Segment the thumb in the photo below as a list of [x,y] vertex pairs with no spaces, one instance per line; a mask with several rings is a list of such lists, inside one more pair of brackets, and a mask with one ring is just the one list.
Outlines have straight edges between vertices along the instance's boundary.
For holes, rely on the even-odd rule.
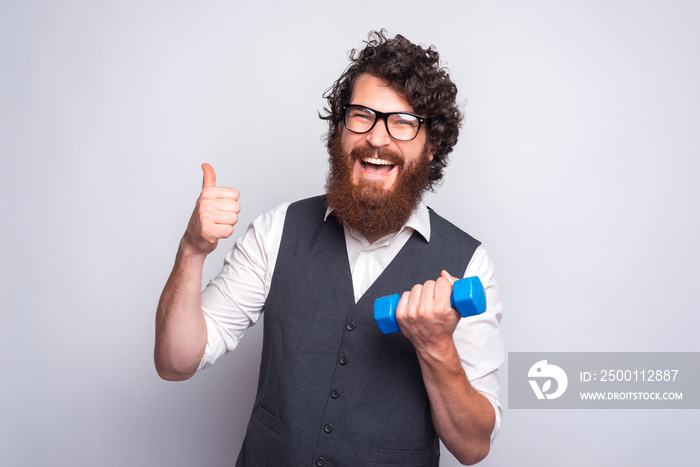
[[203,177],[203,181],[202,188],[212,187],[216,187],[216,175],[214,170],[212,166],[207,163],[202,163]]
[[446,270],[442,270],[441,275],[441,277],[446,278],[452,284],[459,279],[450,275]]

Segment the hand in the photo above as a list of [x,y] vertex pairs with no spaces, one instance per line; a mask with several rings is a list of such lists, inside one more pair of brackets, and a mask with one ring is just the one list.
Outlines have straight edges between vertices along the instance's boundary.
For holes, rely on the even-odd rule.
[[202,163],[203,177],[202,191],[197,201],[182,242],[184,248],[194,253],[207,255],[215,249],[219,239],[227,238],[232,235],[240,211],[239,192],[232,188],[216,187],[216,175],[210,163]]
[[458,279],[443,270],[440,277],[435,281],[427,281],[423,285],[417,284],[409,291],[403,293],[396,309],[396,317],[398,325],[402,332],[413,344],[416,349],[429,348],[441,343],[452,342],[452,336],[461,317],[458,312],[451,307],[450,298],[452,290],[452,284]]

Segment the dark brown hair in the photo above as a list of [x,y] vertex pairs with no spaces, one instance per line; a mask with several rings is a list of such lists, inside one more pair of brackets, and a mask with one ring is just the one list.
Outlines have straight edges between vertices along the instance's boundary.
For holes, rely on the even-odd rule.
[[433,160],[430,165],[430,188],[443,177],[442,172],[448,161],[448,156],[457,142],[462,119],[462,115],[456,102],[457,88],[450,78],[447,69],[440,66],[438,53],[434,46],[427,48],[416,45],[399,34],[390,39],[386,37],[386,30],[369,32],[365,48],[361,50],[352,49],[348,55],[351,63],[336,82],[322,96],[328,100],[328,107],[324,109],[327,114],[318,116],[329,123],[329,131],[327,137],[327,145],[331,145],[339,130],[339,123],[343,121],[342,105],[349,103],[355,82],[365,72],[389,82],[399,94],[408,101],[415,112],[430,118],[428,143],[432,145]]

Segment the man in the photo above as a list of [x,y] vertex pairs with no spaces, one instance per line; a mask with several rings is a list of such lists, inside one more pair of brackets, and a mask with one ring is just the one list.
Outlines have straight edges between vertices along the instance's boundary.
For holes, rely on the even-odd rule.
[[[164,289],[157,311],[155,361],[160,376],[172,380],[186,379],[235,347],[247,328],[264,315],[263,349],[257,397],[237,465],[264,466],[438,465],[440,438],[460,462],[472,465],[485,457],[500,423],[498,369],[505,357],[499,326],[502,307],[489,258],[481,244],[428,209],[422,202],[423,193],[441,179],[447,156],[457,140],[461,117],[456,101],[456,89],[433,48],[423,49],[399,35],[388,40],[383,31],[371,33],[364,49],[350,54],[352,63],[326,95],[329,106],[324,117],[329,123],[328,146],[331,165],[324,196],[287,204],[257,218],[227,256],[223,270],[200,295],[203,262],[221,238],[231,236],[240,209],[237,190],[216,186],[214,169],[205,163],[203,188],[179,248],[174,269]],[[456,276],[479,276],[485,286],[488,308],[482,315],[463,320],[450,306],[451,285]],[[402,333],[382,335],[373,321],[372,305],[375,298],[404,290],[395,315]]]

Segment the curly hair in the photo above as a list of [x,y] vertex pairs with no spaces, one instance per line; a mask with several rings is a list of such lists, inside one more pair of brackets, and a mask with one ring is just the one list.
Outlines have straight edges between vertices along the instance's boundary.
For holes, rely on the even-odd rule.
[[336,82],[322,96],[328,100],[328,107],[324,109],[326,114],[318,116],[329,123],[327,142],[329,148],[339,132],[339,123],[343,121],[343,113],[342,106],[349,103],[355,83],[360,75],[367,73],[389,82],[401,96],[406,99],[416,113],[427,116],[430,120],[428,140],[432,147],[433,159],[430,166],[430,188],[443,177],[443,168],[448,164],[448,156],[457,142],[462,119],[462,114],[456,102],[457,88],[451,79],[446,68],[439,65],[439,52],[432,46],[426,49],[411,42],[400,34],[390,39],[386,37],[386,30],[370,32],[364,49],[360,50],[352,49],[349,54],[350,64]]

